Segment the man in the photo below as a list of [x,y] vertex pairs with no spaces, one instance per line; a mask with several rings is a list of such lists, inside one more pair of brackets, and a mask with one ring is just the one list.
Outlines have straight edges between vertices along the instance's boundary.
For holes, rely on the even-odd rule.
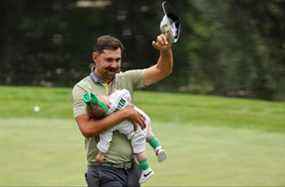
[[129,120],[134,124],[145,128],[144,119],[131,105],[102,119],[95,119],[88,116],[85,105],[82,100],[82,96],[87,92],[92,92],[99,95],[103,94],[108,95],[117,89],[126,89],[132,94],[134,89],[151,85],[166,77],[172,72],[173,60],[171,45],[166,36],[162,34],[157,36],[156,41],[153,41],[153,47],[161,53],[155,65],[145,69],[139,70],[131,70],[124,72],[120,72],[121,61],[124,48],[121,42],[116,38],[106,35],[97,38],[96,45],[92,54],[93,66],[91,74],[83,79],[74,86],[73,91],[73,107],[75,119],[82,134],[85,138],[85,145],[87,153],[87,157],[88,167],[86,175],[86,179],[89,187],[112,187],[139,186],[138,180],[139,176],[138,170],[133,162],[131,145],[125,136],[117,132],[114,132],[113,139],[109,151],[105,155],[105,161],[102,163],[96,163],[98,136],[101,132],[114,126],[125,120]]

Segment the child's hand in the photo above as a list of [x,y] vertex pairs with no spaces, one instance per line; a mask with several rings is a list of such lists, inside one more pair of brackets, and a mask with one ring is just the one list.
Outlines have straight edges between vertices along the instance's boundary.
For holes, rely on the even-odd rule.
[[99,151],[99,152],[96,156],[96,162],[101,163],[103,163],[105,161],[105,157],[103,153]]

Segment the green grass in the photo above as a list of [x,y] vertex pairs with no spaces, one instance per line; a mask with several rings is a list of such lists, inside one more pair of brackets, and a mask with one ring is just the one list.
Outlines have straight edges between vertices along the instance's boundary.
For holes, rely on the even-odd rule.
[[[187,124],[213,126],[221,126],[239,128],[250,128],[276,132],[285,132],[285,102],[272,102],[256,100],[239,99],[208,96],[201,96],[186,94],[157,93],[153,92],[136,92],[135,97],[135,104],[145,110],[151,117],[155,121],[166,122],[170,122],[178,124]],[[72,106],[71,89],[67,88],[48,88],[26,87],[0,87],[0,118],[19,118],[23,117],[40,118],[72,118]],[[41,111],[37,113],[33,112],[33,106],[37,105],[41,106]]]
[[[63,88],[50,88],[28,87],[0,87],[0,117],[5,118],[19,118],[23,117],[42,118],[42,117],[49,118],[72,118],[72,106],[71,89]],[[38,105],[41,109],[41,112],[37,113],[33,112],[33,107]]]
[[[155,176],[143,186],[285,186],[285,103],[279,103],[254,100],[239,99],[181,94],[177,94],[146,92],[137,92],[135,96],[135,103],[149,113],[152,117],[154,130],[167,150],[168,160],[160,164],[156,161],[152,151],[148,148],[148,155],[152,166],[155,171]],[[1,151],[0,168],[0,186],[74,186],[85,185],[83,174],[85,169],[84,141],[72,117],[71,97],[69,88],[6,87],[0,87],[0,147]],[[31,109],[37,104],[42,108],[40,112],[36,113]]]

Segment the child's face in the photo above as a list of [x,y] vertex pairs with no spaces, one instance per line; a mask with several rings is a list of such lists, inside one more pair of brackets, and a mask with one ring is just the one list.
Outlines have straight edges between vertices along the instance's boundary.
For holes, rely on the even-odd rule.
[[[101,108],[97,105],[96,105],[94,106],[93,106],[91,110],[93,111],[91,111],[92,117],[93,117],[98,119],[99,117],[99,119],[104,117],[106,116],[106,112]],[[108,108],[110,108],[110,104],[106,96],[100,95],[102,96],[98,96],[98,100],[99,98],[102,102],[106,104]]]
[[100,108],[96,105],[96,107],[95,105],[92,109],[92,112],[91,113],[94,118],[99,118],[99,119],[105,116],[106,116],[106,112],[104,110]]

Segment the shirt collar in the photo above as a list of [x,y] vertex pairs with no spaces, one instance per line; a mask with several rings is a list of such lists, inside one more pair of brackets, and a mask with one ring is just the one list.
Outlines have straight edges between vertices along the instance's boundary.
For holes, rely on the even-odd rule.
[[[96,72],[94,71],[93,70],[90,74],[90,76],[93,82],[96,83],[103,85],[107,83],[102,80],[104,79],[102,79],[94,73]],[[106,84],[111,84],[109,83],[113,82],[114,78],[113,80]]]
[[90,73],[90,76],[93,82],[95,83],[104,84],[104,82],[101,78],[96,75],[94,71]]

